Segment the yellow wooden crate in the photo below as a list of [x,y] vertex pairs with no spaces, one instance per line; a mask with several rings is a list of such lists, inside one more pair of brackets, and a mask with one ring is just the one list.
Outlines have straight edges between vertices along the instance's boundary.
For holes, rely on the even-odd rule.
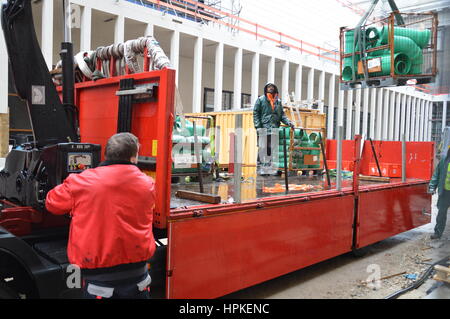
[[[215,117],[216,132],[216,142],[217,140],[217,133],[220,132],[220,144],[218,149],[215,151],[219,153],[218,163],[222,167],[226,167],[229,165],[230,153],[230,133],[234,133],[235,129],[235,118],[238,113],[243,115],[242,127],[243,129],[243,167],[256,167],[258,149],[257,148],[257,137],[253,122],[253,111],[235,111],[231,112],[225,111],[223,112],[193,113],[184,114],[189,121],[196,121],[197,124],[207,127],[207,120],[190,118],[187,116],[194,116],[198,117],[213,116]],[[318,113],[318,111],[312,110],[302,111],[300,113],[302,123],[302,127],[310,129],[325,129],[326,125],[326,115]],[[292,120],[294,115],[293,115],[287,110],[286,115]],[[210,135],[207,130],[207,135]]]

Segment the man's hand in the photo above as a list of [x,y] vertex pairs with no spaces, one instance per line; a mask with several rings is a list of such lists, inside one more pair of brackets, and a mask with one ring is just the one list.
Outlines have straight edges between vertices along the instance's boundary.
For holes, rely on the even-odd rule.
[[289,125],[290,128],[295,129],[295,125],[291,122]]
[[435,188],[428,188],[428,192],[426,193],[433,195],[435,194],[436,190]]

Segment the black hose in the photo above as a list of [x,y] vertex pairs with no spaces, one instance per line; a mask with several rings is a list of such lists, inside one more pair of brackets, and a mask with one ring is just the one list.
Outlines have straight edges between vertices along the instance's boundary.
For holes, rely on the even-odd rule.
[[385,299],[395,299],[399,297],[401,295],[411,290],[416,289],[421,286],[430,275],[436,265],[441,264],[449,260],[450,256],[448,256],[432,264],[419,279],[411,285],[384,298]]

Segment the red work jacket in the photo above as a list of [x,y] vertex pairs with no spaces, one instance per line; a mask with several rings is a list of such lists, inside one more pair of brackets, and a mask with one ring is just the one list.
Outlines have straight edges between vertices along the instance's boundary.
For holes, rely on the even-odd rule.
[[46,200],[46,209],[55,214],[63,214],[68,213],[72,216],[67,253],[70,263],[77,265],[83,269],[94,269],[144,261],[148,260],[155,252],[155,243],[152,230],[153,212],[155,201],[155,185],[153,179],[141,172],[137,166],[130,164],[114,164],[116,165],[100,166],[94,169],[89,169],[79,174],[71,174],[64,182],[53,189],[48,194]]

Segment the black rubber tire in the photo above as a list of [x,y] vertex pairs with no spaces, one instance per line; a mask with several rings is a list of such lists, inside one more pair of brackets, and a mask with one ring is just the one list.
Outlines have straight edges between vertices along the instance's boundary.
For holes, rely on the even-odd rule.
[[4,283],[0,283],[0,299],[20,299],[19,295],[12,289],[5,284]]

